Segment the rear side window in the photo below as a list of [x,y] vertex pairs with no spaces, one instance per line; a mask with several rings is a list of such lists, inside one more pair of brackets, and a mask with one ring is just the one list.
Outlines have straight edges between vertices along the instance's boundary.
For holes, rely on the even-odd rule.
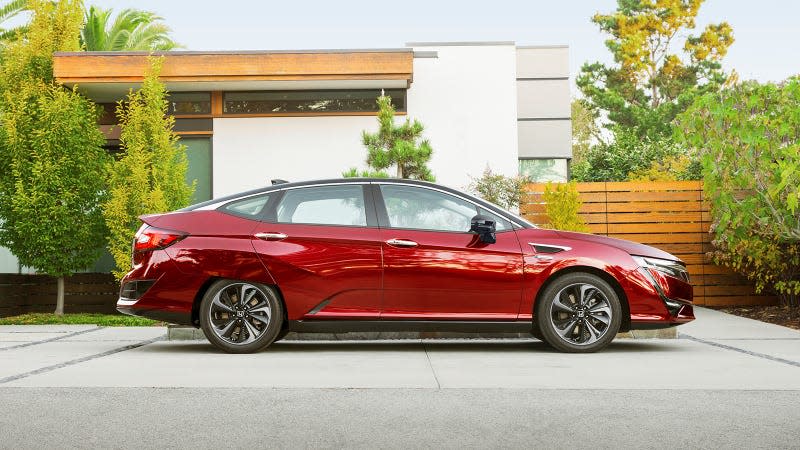
[[260,218],[269,200],[270,196],[269,194],[265,194],[234,201],[224,205],[221,209],[225,212],[242,217],[256,219]]
[[351,226],[367,226],[363,188],[359,185],[339,185],[337,186],[326,186],[291,189],[286,191],[277,208],[277,222],[282,223],[315,224]]

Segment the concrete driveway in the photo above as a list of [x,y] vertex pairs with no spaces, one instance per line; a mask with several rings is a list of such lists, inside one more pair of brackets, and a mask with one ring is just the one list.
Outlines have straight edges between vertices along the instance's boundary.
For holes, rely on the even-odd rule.
[[[359,447],[484,446],[517,447],[537,444],[560,447],[675,446],[797,447],[800,410],[800,332],[699,308],[697,322],[681,327],[679,340],[617,340],[603,352],[587,355],[557,354],[535,339],[495,340],[418,340],[357,342],[285,341],[255,355],[224,355],[203,341],[164,341],[164,328],[100,328],[93,326],[0,326],[0,404],[16,406],[0,413],[0,430],[8,438],[0,441],[0,448],[82,445],[90,441],[101,447],[130,446],[130,428],[160,430],[157,434],[146,433],[131,446],[154,447],[259,445],[255,437],[270,432],[270,447]],[[214,433],[201,424],[232,424],[234,431],[253,421],[263,424],[258,430]],[[41,434],[42,424],[64,429],[64,423],[87,423],[66,436]]]

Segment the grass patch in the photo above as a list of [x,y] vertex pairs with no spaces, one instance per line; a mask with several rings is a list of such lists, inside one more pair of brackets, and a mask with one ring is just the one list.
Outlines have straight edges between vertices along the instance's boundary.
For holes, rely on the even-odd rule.
[[50,313],[29,313],[29,314],[0,318],[0,325],[40,325],[63,324],[95,324],[99,326],[148,326],[161,325],[164,323],[144,318],[126,315],[92,314],[85,313],[57,315]]

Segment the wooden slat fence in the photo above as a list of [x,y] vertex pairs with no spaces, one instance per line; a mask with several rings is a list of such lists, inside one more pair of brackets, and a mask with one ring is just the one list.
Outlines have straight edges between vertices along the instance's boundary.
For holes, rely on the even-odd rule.
[[[714,265],[705,254],[712,249],[709,232],[710,218],[708,204],[703,200],[702,183],[698,181],[680,182],[612,182],[578,183],[577,188],[583,203],[579,213],[587,224],[591,233],[639,242],[656,247],[680,257],[686,263],[694,289],[695,302],[699,305],[717,306],[726,305],[775,304],[777,299],[771,296],[755,294],[752,284],[729,269]],[[543,225],[548,223],[542,198],[545,184],[527,184],[521,207],[522,214],[533,223]]]
[[[0,317],[4,317],[33,312],[52,312],[55,308],[57,290],[56,279],[45,275],[0,274]],[[105,313],[110,314],[116,312],[115,306],[119,291],[119,285],[110,274],[98,273],[75,274],[65,279],[65,313]]]

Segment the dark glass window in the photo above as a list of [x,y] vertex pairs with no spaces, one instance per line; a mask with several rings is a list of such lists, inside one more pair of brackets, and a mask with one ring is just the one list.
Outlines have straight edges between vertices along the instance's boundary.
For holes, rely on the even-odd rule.
[[[224,114],[259,114],[282,113],[321,112],[374,112],[378,110],[376,100],[381,93],[381,89],[368,89],[364,90],[318,90],[284,91],[238,92],[225,92],[224,97]],[[406,111],[405,101],[406,89],[391,89],[384,92],[392,98],[392,103],[397,111]]]
[[207,92],[172,92],[168,94],[169,108],[168,113],[172,115],[210,114],[211,110],[211,95]]
[[362,185],[343,185],[341,186],[331,186],[300,188],[286,191],[277,209],[277,222],[284,223],[323,224],[329,225],[366,226],[366,215]]
[[118,121],[116,114],[117,103],[99,103],[98,106],[100,109],[100,115],[98,119],[98,125],[116,125]]

